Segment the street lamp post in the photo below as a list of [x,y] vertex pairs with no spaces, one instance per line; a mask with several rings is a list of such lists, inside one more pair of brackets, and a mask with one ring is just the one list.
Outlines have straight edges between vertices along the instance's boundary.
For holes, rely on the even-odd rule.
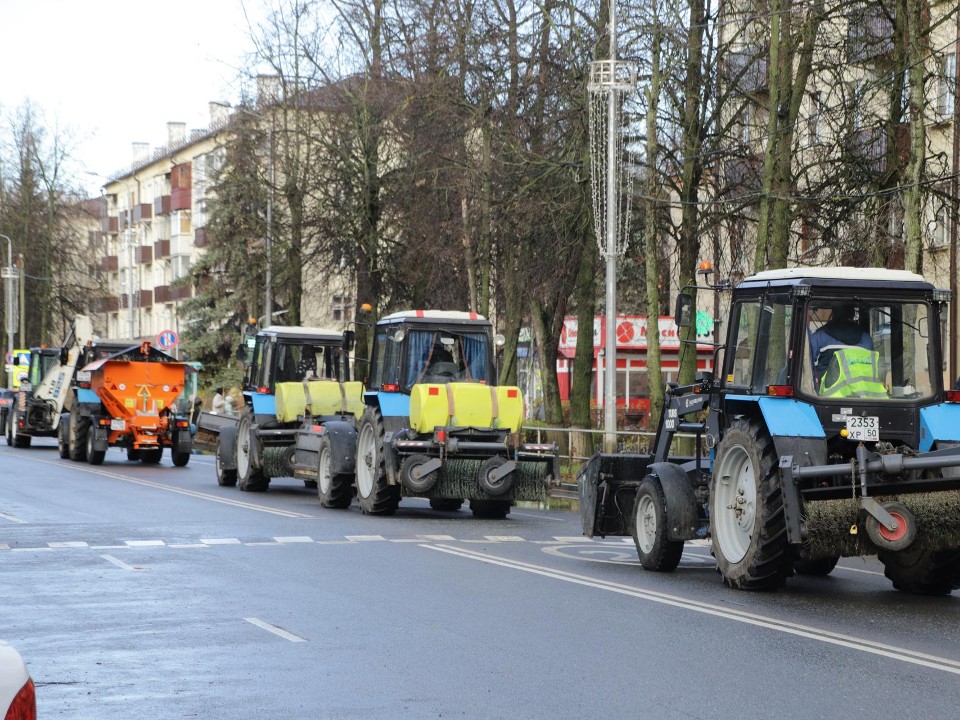
[[[10,237],[0,234],[0,238],[7,240],[8,257],[8,264],[3,268],[2,277],[4,281],[5,293],[7,348],[8,356],[12,356],[14,345],[14,337],[16,333],[18,320],[17,316],[18,304],[17,282],[19,278],[19,273],[13,264],[12,241]],[[12,369],[7,378],[8,387],[13,387]]]

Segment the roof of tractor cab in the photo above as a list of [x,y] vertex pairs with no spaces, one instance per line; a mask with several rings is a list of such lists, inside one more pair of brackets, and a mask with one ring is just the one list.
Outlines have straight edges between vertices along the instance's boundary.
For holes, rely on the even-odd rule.
[[928,290],[934,287],[920,275],[909,271],[880,268],[861,268],[838,266],[836,267],[796,267],[761,271],[744,279],[737,287],[744,289],[754,288],[769,285],[786,286],[803,285],[837,288]]
[[343,339],[343,333],[335,330],[323,328],[298,326],[269,326],[258,331],[258,335],[276,337],[281,339],[312,340],[327,344],[332,343],[341,343]]
[[380,319],[377,324],[390,324],[403,322],[424,323],[434,324],[441,323],[469,324],[491,326],[491,322],[481,315],[472,312],[458,311],[424,310],[411,310],[409,311],[401,311],[390,314]]

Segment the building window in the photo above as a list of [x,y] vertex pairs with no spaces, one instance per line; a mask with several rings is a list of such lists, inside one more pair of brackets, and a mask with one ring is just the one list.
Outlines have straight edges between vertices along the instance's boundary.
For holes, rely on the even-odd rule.
[[954,111],[957,75],[957,58],[955,53],[946,53],[943,57],[943,69],[939,79],[939,84],[937,98],[937,112],[942,117],[948,117],[953,115]]
[[351,296],[334,295],[332,299],[332,317],[335,322],[345,322],[353,319],[353,309]]
[[947,202],[941,202],[936,212],[935,220],[933,224],[933,235],[931,239],[933,247],[944,247],[949,245],[951,232],[951,221],[950,217],[949,206]]

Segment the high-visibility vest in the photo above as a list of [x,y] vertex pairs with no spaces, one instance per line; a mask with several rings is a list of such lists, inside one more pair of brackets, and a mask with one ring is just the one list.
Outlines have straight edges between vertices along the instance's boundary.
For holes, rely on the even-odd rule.
[[886,387],[880,378],[879,367],[879,353],[856,346],[845,346],[836,349],[826,371],[821,379],[819,392],[822,396],[837,397],[852,397],[882,399],[888,398]]

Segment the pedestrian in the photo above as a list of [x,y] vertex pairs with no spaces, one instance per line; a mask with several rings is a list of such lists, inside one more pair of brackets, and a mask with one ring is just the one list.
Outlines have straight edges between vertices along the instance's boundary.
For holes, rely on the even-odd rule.
[[234,416],[234,406],[233,408],[234,399],[232,395],[227,395],[224,400],[224,414],[230,416]]
[[223,394],[223,387],[217,387],[212,402],[212,414],[223,414],[225,409],[225,400]]

